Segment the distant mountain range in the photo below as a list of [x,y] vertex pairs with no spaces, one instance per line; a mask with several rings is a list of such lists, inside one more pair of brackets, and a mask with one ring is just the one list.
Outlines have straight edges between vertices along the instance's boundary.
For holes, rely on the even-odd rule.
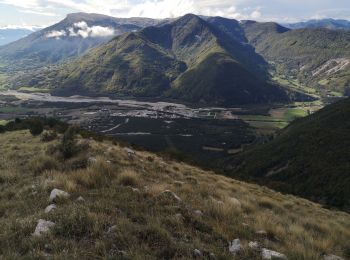
[[331,206],[336,206],[345,210],[350,211],[350,174],[349,176],[350,163],[348,159],[350,156],[350,99],[346,99],[335,104],[330,105],[318,112],[308,117],[297,120],[285,129],[272,141],[254,148],[243,153],[231,161],[231,165],[235,169],[227,172],[235,176],[239,176],[246,180],[253,180],[284,192],[297,194]]
[[25,28],[12,28],[8,27],[10,28],[0,28],[0,46],[6,45],[7,44],[18,40],[34,32],[35,31],[40,30],[40,28],[27,29]]
[[116,36],[127,32],[136,31],[144,27],[157,24],[160,21],[147,18],[116,18],[98,14],[76,13],[68,15],[65,19],[58,23],[37,32],[31,34],[24,38],[0,48],[0,59],[4,61],[8,61],[11,70],[19,70],[37,68],[45,65],[59,62],[65,59],[76,57],[83,54],[89,49],[98,45],[106,42]]
[[284,24],[282,25],[284,26],[291,29],[313,28],[322,28],[333,29],[350,30],[350,21],[346,20],[336,19],[326,18],[328,19],[315,19],[303,22]]
[[[194,103],[230,105],[258,103],[286,102],[309,99],[306,95],[302,94],[304,86],[318,90],[336,91],[342,94],[350,93],[350,32],[345,30],[330,30],[325,28],[292,30],[275,23],[260,23],[252,21],[239,21],[218,17],[201,17],[191,14],[175,19],[158,20],[143,18],[117,18],[96,14],[77,13],[69,15],[61,22],[0,48],[0,59],[5,66],[0,67],[0,73],[12,75],[6,79],[10,87],[31,86],[49,88],[56,94],[64,95],[79,94],[171,98]],[[299,87],[292,88],[279,79],[283,77]],[[52,69],[46,65],[56,65]]]

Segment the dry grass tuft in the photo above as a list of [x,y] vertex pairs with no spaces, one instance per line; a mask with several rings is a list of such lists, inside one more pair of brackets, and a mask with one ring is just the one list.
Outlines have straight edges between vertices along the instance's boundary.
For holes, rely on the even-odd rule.
[[136,172],[130,169],[125,169],[119,174],[117,180],[119,185],[134,187],[139,187],[140,183],[139,179],[140,177]]

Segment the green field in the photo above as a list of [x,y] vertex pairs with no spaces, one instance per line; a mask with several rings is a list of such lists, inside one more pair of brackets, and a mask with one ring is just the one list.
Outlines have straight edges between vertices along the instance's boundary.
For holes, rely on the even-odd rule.
[[305,86],[299,83],[298,80],[290,78],[286,79],[287,78],[282,78],[281,76],[275,75],[272,79],[276,82],[285,87],[289,88],[293,90],[301,91],[304,93],[311,95],[317,95],[317,91],[315,89],[308,87]]
[[258,132],[273,132],[276,130],[281,129],[289,125],[295,119],[307,116],[309,112],[308,111],[318,110],[319,108],[318,106],[313,109],[309,108],[313,105],[312,104],[306,103],[301,103],[296,107],[286,107],[271,109],[268,115],[242,115],[238,117],[253,127],[257,129]]
[[18,107],[6,106],[8,107],[4,107],[0,108],[0,113],[23,113],[27,111],[27,109],[23,107]]
[[0,126],[2,126],[6,125],[9,121],[5,120],[0,120]]
[[37,93],[39,92],[40,93],[45,93],[49,92],[49,89],[45,88],[29,87],[21,87],[17,90],[24,92]]

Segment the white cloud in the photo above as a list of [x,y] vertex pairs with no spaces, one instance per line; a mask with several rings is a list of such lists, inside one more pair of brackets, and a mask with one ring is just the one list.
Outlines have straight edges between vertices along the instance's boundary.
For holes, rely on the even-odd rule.
[[115,35],[115,30],[113,28],[97,26],[92,26],[91,29],[90,37],[106,37]]
[[65,30],[57,31],[52,31],[46,34],[45,37],[49,38],[53,38],[60,39],[60,38],[65,36],[74,37],[80,37],[84,38],[93,37],[91,38],[100,37],[107,37],[115,35],[116,33],[114,29],[110,27],[95,26],[89,27],[87,23],[84,21],[79,21],[81,22],[74,23],[72,27],[67,28],[65,32]]
[[48,38],[52,38],[61,39],[59,38],[67,35],[67,33],[63,30],[59,31],[52,31],[46,34],[45,37]]
[[210,16],[223,16],[238,19],[254,19],[262,21],[271,20],[276,20],[280,21],[287,20],[291,17],[295,19],[308,18],[314,15],[318,15],[318,17],[326,17],[349,18],[349,12],[350,4],[349,0],[337,0],[336,4],[331,0],[247,0],[102,0],[4,0],[0,0],[0,3],[10,5],[16,7],[18,11],[46,16],[51,16],[57,14],[64,14],[74,12],[78,12],[99,13],[119,17],[124,17],[137,16],[155,18],[176,17],[181,16],[187,13],[192,13]]
[[80,21],[82,22],[75,23],[72,27],[68,29],[69,31],[69,36],[74,37],[79,36],[83,38],[92,37],[106,37],[115,35],[115,31],[113,28],[109,27],[95,26],[89,27],[85,21]]
[[238,12],[236,5],[245,1],[241,0],[103,0],[102,4],[100,0],[45,0],[0,0],[0,2],[20,8],[22,12],[28,12],[37,13],[43,15],[53,15],[57,9],[68,9],[72,12],[77,11],[97,13],[121,17],[140,17],[161,18],[178,17],[188,13],[192,13],[210,16],[223,16],[240,19],[251,17],[249,13]]

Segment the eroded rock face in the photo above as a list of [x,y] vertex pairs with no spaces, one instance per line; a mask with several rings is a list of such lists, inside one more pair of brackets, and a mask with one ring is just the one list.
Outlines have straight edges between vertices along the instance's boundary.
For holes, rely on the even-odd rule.
[[262,251],[262,259],[287,259],[287,257],[285,255],[278,252],[263,248]]
[[50,231],[55,225],[55,223],[41,219],[40,218],[33,234],[33,236],[41,236],[50,232]]
[[241,244],[239,239],[236,239],[232,241],[229,245],[229,252],[233,255],[235,256],[241,249]]
[[50,202],[53,202],[57,200],[58,199],[60,199],[69,198],[70,194],[66,192],[58,189],[53,189],[51,192],[51,193],[49,198]]

